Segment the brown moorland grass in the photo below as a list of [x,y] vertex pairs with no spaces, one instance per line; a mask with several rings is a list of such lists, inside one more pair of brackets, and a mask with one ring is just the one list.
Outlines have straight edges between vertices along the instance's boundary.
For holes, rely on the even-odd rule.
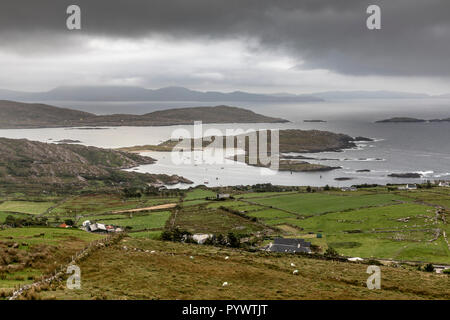
[[264,226],[245,218],[225,211],[220,209],[208,209],[202,205],[199,206],[185,207],[170,219],[170,224],[181,229],[184,229],[192,233],[203,233],[224,234],[231,232],[241,234],[250,234],[255,232],[264,230]]
[[[64,288],[64,281],[50,290],[39,292],[39,298],[50,299],[450,299],[450,276],[422,272],[406,267],[394,267],[382,266],[381,290],[370,290],[366,288],[367,272],[367,265],[352,263],[321,260],[298,256],[280,254],[256,253],[206,246],[127,238],[117,245],[97,251],[79,265],[82,272],[82,290],[69,290]],[[299,271],[298,275],[293,275],[294,268]],[[228,282],[228,286],[222,286],[223,282]]]

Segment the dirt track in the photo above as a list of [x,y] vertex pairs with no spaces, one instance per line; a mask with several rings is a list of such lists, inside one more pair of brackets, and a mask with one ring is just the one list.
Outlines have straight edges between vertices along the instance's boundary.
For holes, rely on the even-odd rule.
[[170,204],[165,204],[148,207],[134,209],[115,211],[110,212],[114,214],[123,213],[133,212],[148,211],[153,210],[166,209],[173,208],[178,204],[176,203],[168,203]]

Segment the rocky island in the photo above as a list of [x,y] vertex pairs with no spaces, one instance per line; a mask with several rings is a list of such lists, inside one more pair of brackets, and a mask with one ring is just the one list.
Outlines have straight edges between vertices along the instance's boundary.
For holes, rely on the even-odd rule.
[[319,120],[313,119],[309,120],[304,120],[305,123],[325,123],[328,121],[322,120],[321,120],[317,119]]
[[437,119],[433,119],[429,120],[421,119],[406,117],[395,117],[393,118],[384,120],[376,121],[376,123],[424,123],[428,122],[432,123],[439,122],[450,122],[450,118]]
[[[341,167],[334,167],[317,164],[312,164],[302,160],[309,159],[303,156],[295,156],[283,155],[286,153],[307,153],[330,152],[339,152],[345,149],[356,148],[357,146],[355,142],[361,139],[368,139],[370,138],[357,137],[358,139],[352,137],[344,134],[338,134],[327,131],[290,129],[289,130],[279,130],[279,150],[280,154],[279,171],[307,172],[316,171],[328,171],[338,169]],[[195,144],[202,145],[203,148],[214,147],[226,147],[226,143],[224,137],[208,137],[199,142],[195,143],[194,139],[180,140],[168,140],[156,145],[149,145],[120,148],[121,151],[136,152],[154,151],[169,152],[179,147],[182,140],[183,146],[191,146],[192,151]],[[238,146],[238,139],[248,139],[248,134],[240,135],[234,137],[234,145]],[[245,163],[249,164],[249,160],[248,156],[249,152],[248,143],[246,143],[245,158]],[[222,138],[222,145],[215,143],[216,138]],[[253,165],[263,167],[259,159]],[[271,151],[271,144],[269,140],[267,150]],[[257,132],[257,144],[259,144],[259,132]],[[266,136],[271,136],[269,131]],[[182,147],[185,152],[187,147]],[[237,160],[237,155],[233,158]]]
[[421,119],[407,117],[396,117],[392,118],[383,120],[376,121],[376,123],[423,123],[427,121],[423,119]]
[[423,177],[418,173],[393,173],[388,175],[389,177],[398,178],[415,178],[417,179]]

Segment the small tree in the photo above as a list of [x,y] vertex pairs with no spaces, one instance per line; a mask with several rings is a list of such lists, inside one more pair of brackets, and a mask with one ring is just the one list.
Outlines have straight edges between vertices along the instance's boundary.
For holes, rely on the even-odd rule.
[[431,263],[427,263],[429,264],[426,264],[423,270],[427,272],[432,272],[434,271],[434,267]]
[[222,246],[226,245],[226,241],[224,236],[221,234],[219,234],[216,239],[218,245],[222,245]]
[[230,232],[229,234],[228,232],[228,243],[230,247],[234,248],[238,248],[240,246],[240,242],[238,238],[236,237],[234,233]]
[[161,235],[161,239],[164,241],[172,241],[172,232],[171,232],[167,230],[165,230]]
[[72,219],[67,219],[63,222],[67,225],[70,226],[74,226],[75,223],[74,222]]

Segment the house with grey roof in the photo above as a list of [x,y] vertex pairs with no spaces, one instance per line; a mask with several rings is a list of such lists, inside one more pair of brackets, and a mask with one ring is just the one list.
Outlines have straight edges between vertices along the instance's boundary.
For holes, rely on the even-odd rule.
[[275,238],[271,243],[264,248],[265,251],[273,252],[286,253],[311,253],[311,248],[310,250],[311,243],[307,242],[303,239],[287,238]]

